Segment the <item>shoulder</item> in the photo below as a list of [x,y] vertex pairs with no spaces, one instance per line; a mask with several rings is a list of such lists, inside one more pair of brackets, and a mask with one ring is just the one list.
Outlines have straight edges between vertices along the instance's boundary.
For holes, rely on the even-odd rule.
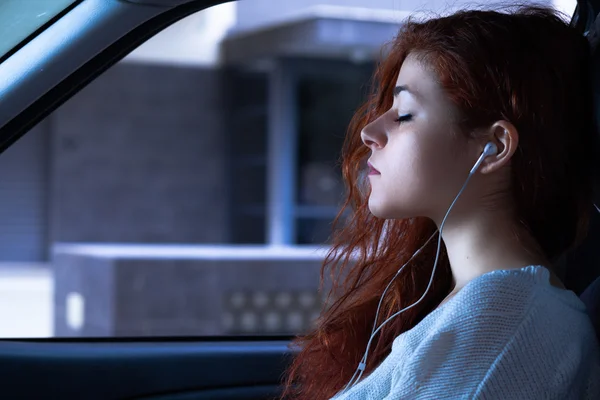
[[[548,270],[532,267],[527,269],[499,272],[481,276],[461,290],[453,299],[427,317],[395,345],[398,358],[397,378],[422,387],[433,383],[437,385],[450,380],[454,383],[443,390],[460,389],[472,394],[484,382],[503,377],[506,371],[519,371],[523,379],[535,378],[530,374],[541,369],[551,372],[558,363],[565,366],[566,375],[573,380],[588,355],[598,353],[591,324],[585,314],[585,307],[574,293],[554,288],[548,284]],[[544,376],[533,380],[549,385],[553,378]]]
[[531,266],[522,269],[495,271],[474,279],[445,304],[432,312],[412,329],[399,336],[395,341],[393,349],[403,352],[405,356],[423,351],[432,351],[465,353],[461,346],[472,348],[475,344],[479,353],[495,354],[511,340],[539,343],[540,337],[536,337],[536,331],[541,330],[547,331],[542,335],[546,340],[560,341],[565,337],[571,335],[573,343],[579,337],[593,335],[594,331],[584,305],[574,292],[551,286],[549,282],[550,273],[545,267]]
[[397,339],[396,351],[401,352],[406,359],[400,363],[405,372],[413,371],[417,374],[425,370],[430,370],[441,379],[443,375],[454,370],[467,371],[465,378],[476,381],[483,377],[476,375],[486,370],[519,328],[531,318],[531,310],[538,296],[535,279],[531,279],[531,275],[512,271],[495,271],[474,279],[445,304],[431,313],[414,328]]
[[492,329],[496,335],[514,330],[531,314],[533,309],[543,302],[541,298],[548,296],[546,289],[548,272],[545,268],[532,266],[514,270],[498,270],[487,273],[472,280],[449,301],[428,316],[433,320],[428,331],[443,330],[451,330],[467,334],[470,329],[477,329],[479,333]]
[[[532,266],[517,270],[496,271],[481,276],[472,281],[447,303],[430,314],[413,329],[400,336],[394,344],[397,350],[410,358],[410,362],[421,363],[433,354],[445,359],[452,358],[460,362],[470,362],[469,357],[476,355],[478,360],[489,365],[507,345],[539,348],[543,342],[547,345],[543,352],[555,351],[557,347],[584,346],[594,332],[583,304],[573,292],[552,287],[549,283],[549,272],[545,268]],[[569,343],[564,343],[569,338]]]
[[456,295],[455,302],[450,302],[441,311],[435,325],[442,331],[451,331],[458,335],[471,336],[483,340],[491,334],[499,341],[517,340],[538,340],[536,331],[540,329],[547,331],[548,340],[574,334],[581,336],[581,332],[594,333],[583,302],[571,291],[554,287],[550,284],[550,273],[546,268],[539,266],[530,266],[521,269],[496,271],[480,276],[471,282]]
[[578,314],[584,315],[586,311],[583,302],[571,291],[555,287],[550,284],[551,276],[549,270],[542,266],[530,266],[522,268],[509,270],[500,270],[489,272],[474,279],[461,290],[455,297],[455,303],[449,302],[448,312],[467,311],[462,317],[471,319],[475,316],[495,315],[524,316],[534,311],[538,312],[543,310],[562,311],[568,311]]

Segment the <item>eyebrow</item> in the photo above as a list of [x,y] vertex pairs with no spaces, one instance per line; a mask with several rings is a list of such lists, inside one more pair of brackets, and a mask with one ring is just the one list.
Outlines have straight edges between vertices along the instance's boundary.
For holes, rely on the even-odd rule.
[[404,85],[400,85],[395,87],[393,93],[394,97],[396,97],[403,91],[405,91],[409,93],[414,96],[416,94],[410,90],[409,90],[408,86]]

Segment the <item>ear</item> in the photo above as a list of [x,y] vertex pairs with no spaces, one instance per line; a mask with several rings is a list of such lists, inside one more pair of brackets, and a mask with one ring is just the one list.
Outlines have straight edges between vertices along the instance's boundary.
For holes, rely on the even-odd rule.
[[487,157],[483,162],[479,170],[481,173],[488,174],[497,171],[509,163],[517,149],[519,141],[519,136],[516,128],[512,123],[502,120],[494,123],[489,130],[489,134],[485,136],[489,139],[481,145],[481,152],[483,151],[483,147],[487,142],[491,141],[496,144],[498,151],[496,155]]

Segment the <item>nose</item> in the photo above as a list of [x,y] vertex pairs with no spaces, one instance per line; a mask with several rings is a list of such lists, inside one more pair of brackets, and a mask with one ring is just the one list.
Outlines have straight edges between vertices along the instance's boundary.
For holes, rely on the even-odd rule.
[[364,144],[372,150],[379,149],[383,148],[386,143],[386,137],[385,131],[381,123],[381,117],[374,121],[373,121],[363,128],[361,132],[361,138]]

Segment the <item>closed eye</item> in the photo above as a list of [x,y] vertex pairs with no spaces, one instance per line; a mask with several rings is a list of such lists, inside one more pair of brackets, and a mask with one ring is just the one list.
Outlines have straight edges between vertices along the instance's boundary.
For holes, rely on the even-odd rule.
[[403,114],[405,115],[400,115],[399,117],[395,119],[395,122],[400,123],[406,122],[411,120],[412,119],[412,115],[410,114]]

